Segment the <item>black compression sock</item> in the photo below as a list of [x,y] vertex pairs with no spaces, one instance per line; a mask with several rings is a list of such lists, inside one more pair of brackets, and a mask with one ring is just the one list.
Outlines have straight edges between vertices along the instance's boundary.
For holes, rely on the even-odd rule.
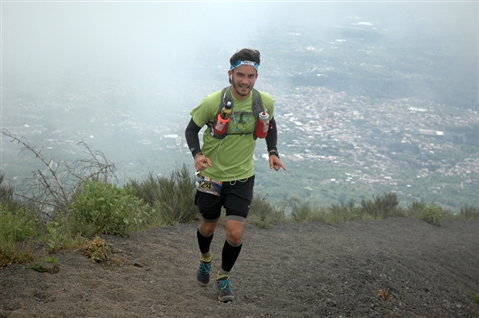
[[238,257],[240,253],[242,247],[242,243],[237,244],[239,245],[234,246],[229,243],[226,239],[222,252],[222,262],[221,269],[226,272],[230,272]]
[[212,241],[214,233],[207,237],[202,234],[199,228],[198,227],[197,233],[197,237],[200,250],[203,255],[208,255],[210,251],[210,245]]

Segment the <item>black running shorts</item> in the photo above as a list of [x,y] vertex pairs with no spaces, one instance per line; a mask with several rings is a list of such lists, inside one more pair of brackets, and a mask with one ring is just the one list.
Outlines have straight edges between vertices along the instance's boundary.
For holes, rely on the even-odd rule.
[[216,221],[220,218],[222,206],[226,209],[226,218],[235,216],[246,219],[249,211],[253,196],[254,180],[255,176],[253,176],[245,180],[229,182],[223,182],[222,187],[221,195],[219,196],[198,191],[196,191],[195,199],[195,203],[199,208],[200,213],[205,220]]

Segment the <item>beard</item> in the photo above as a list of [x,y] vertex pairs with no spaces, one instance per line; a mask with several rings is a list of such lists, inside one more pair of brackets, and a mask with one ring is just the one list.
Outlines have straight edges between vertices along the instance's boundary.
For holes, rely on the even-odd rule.
[[253,87],[253,85],[247,87],[238,85],[235,81],[232,81],[232,85],[238,95],[244,97],[248,97]]

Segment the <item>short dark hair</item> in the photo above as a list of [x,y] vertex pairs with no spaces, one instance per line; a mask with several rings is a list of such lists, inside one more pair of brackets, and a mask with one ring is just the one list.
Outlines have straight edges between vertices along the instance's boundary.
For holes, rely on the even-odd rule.
[[256,62],[259,66],[260,64],[260,52],[257,50],[250,49],[248,48],[244,48],[244,49],[237,51],[230,59],[230,63],[231,65],[235,65],[238,61],[249,61]]

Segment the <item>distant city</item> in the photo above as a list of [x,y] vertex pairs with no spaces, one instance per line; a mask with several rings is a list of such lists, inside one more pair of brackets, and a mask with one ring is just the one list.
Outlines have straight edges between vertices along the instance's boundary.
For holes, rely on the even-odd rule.
[[[289,171],[272,176],[265,164],[257,163],[258,191],[278,202],[289,195],[320,204],[333,204],[350,198],[358,201],[368,195],[394,191],[401,199],[433,201],[455,210],[464,205],[479,205],[479,117],[474,101],[477,94],[472,84],[459,85],[457,77],[432,78],[433,73],[442,71],[441,57],[428,63],[438,68],[422,67],[428,51],[411,57],[407,64],[394,64],[394,48],[343,38],[332,38],[314,42],[298,33],[284,30],[280,46],[270,38],[272,45],[263,51],[264,66],[256,87],[271,94],[275,100],[279,134],[279,151]],[[16,82],[4,82],[2,101],[2,128],[26,139],[56,161],[78,159],[82,154],[76,143],[83,139],[92,149],[102,151],[116,166],[122,183],[131,178],[143,178],[150,172],[167,176],[178,163],[191,166],[191,156],[183,138],[190,111],[205,95],[226,85],[226,67],[206,67],[206,71],[219,75],[216,80],[190,82],[181,78],[173,78],[169,91],[161,91],[153,81],[142,86],[127,77],[97,73],[80,72],[66,73],[58,86]],[[2,171],[20,187],[29,176],[35,159],[2,137]],[[259,141],[255,157],[257,161],[266,160],[264,141]],[[447,94],[431,94],[428,85],[436,90],[442,86]],[[370,32],[371,24],[364,23],[354,26]],[[255,41],[262,42],[267,35],[260,35]],[[272,183],[275,178],[283,182]]]
[[[479,153],[470,153],[471,157],[455,158],[454,143],[469,143],[473,146],[478,146],[478,136],[470,135],[468,138],[466,132],[443,131],[444,127],[458,128],[463,127],[477,127],[479,120],[478,114],[470,109],[458,111],[455,116],[440,116],[439,113],[444,112],[444,106],[431,104],[425,106],[423,101],[403,99],[393,102],[385,102],[372,106],[368,100],[357,98],[350,99],[343,93],[335,93],[319,87],[305,87],[293,90],[290,95],[283,96],[276,102],[282,105],[281,114],[278,118],[280,132],[293,138],[291,143],[285,145],[289,161],[326,161],[339,165],[351,165],[363,173],[357,177],[357,181],[370,183],[375,182],[394,185],[403,177],[397,172],[403,167],[408,166],[418,169],[418,177],[428,177],[431,172],[461,179],[462,186],[478,187],[479,165]],[[414,181],[410,180],[410,187]]]

